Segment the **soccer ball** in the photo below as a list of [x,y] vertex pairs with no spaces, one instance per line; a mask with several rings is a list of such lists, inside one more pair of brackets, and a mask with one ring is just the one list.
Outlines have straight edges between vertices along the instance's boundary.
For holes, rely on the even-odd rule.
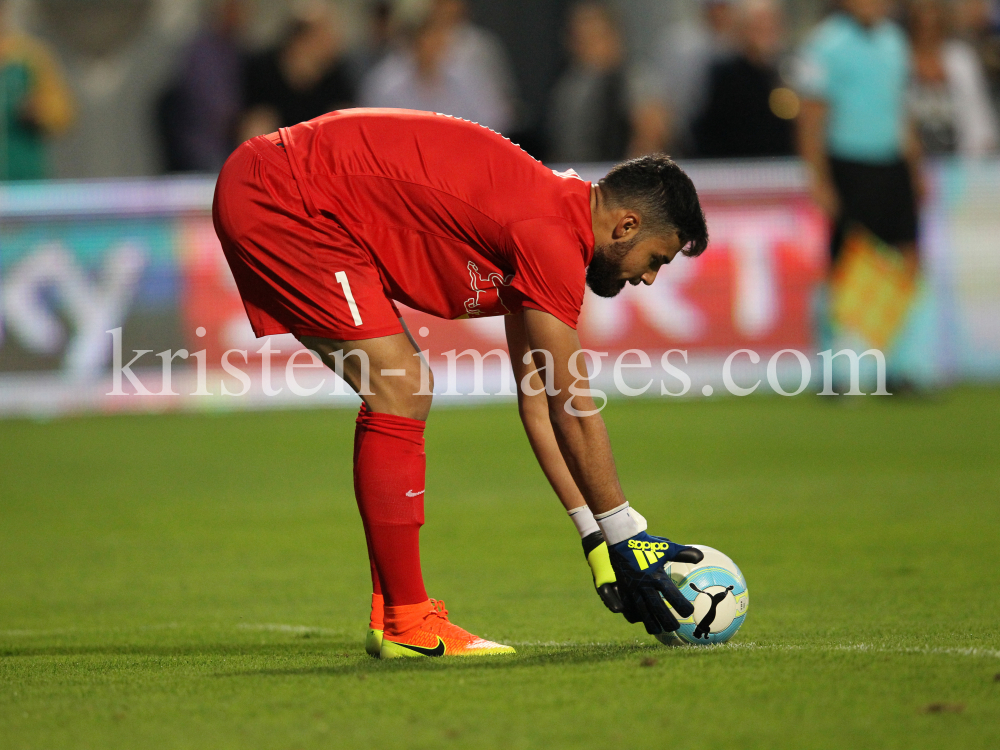
[[675,632],[665,632],[655,637],[664,645],[680,645],[684,644],[703,645],[724,643],[734,636],[745,620],[749,603],[749,595],[743,574],[731,559],[717,550],[703,545],[692,545],[703,552],[704,558],[700,563],[692,564],[673,562],[666,565],[664,569],[687,599],[694,604],[694,614],[687,618],[678,618],[681,627]]

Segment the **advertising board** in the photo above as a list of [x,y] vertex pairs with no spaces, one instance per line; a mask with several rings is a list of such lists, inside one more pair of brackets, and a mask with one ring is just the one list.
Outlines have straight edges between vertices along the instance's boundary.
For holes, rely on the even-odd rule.
[[[357,402],[332,373],[308,366],[308,357],[291,335],[254,339],[211,223],[213,177],[113,182],[53,182],[0,185],[0,414],[282,406]],[[794,161],[686,164],[703,200],[712,240],[700,259],[677,258],[650,287],[628,287],[612,300],[587,295],[579,328],[582,344],[615,360],[630,349],[648,353],[655,381],[667,376],[659,358],[674,349],[672,363],[687,369],[696,392],[722,384],[722,363],[733,352],[749,349],[762,355],[758,366],[742,360],[736,367],[762,378],[769,355],[790,348],[815,359],[820,343],[816,315],[827,272],[826,220],[806,197],[802,172]],[[1000,162],[941,163],[930,166],[931,197],[924,208],[921,246],[924,268],[923,290],[895,359],[927,379],[1000,377]],[[505,349],[503,318],[445,321],[403,307],[404,318],[420,347],[427,351],[443,398],[511,394],[500,351],[480,362],[482,382],[478,383],[474,355]],[[596,165],[576,169],[587,180],[598,180],[607,167]],[[594,376],[598,383],[611,383],[607,367]],[[666,379],[663,392],[677,393],[681,385]],[[250,387],[231,372],[245,372]]]

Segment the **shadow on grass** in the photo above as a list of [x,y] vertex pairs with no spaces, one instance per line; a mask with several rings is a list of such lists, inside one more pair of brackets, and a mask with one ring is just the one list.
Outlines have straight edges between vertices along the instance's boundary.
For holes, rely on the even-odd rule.
[[637,666],[652,655],[669,659],[673,650],[651,643],[628,643],[624,644],[602,644],[571,646],[520,646],[518,654],[480,657],[432,659],[396,659],[384,661],[365,656],[335,663],[276,669],[270,668],[236,671],[216,674],[219,678],[241,677],[338,676],[355,675],[362,679],[369,675],[409,672],[468,670],[501,670],[553,665],[593,664],[610,661],[634,659]]
[[213,673],[218,678],[319,676],[357,676],[362,679],[369,675],[441,670],[486,670],[527,668],[548,665],[582,665],[613,661],[633,661],[637,667],[718,652],[714,649],[668,648],[654,643],[631,642],[612,644],[519,646],[516,655],[467,658],[378,660],[367,656],[357,640],[312,637],[283,643],[189,644],[167,645],[109,644],[21,647],[0,646],[0,660],[63,657],[98,657],[146,659],[164,658],[254,660],[250,663],[229,665],[241,667],[231,671]]

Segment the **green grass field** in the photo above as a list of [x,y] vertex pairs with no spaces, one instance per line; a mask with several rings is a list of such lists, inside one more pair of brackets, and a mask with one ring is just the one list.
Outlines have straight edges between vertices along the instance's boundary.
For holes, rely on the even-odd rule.
[[475,661],[435,660],[380,663],[363,655],[369,590],[363,537],[351,490],[352,411],[184,415],[0,422],[0,744],[1,748],[438,748],[675,747],[698,748],[997,748],[1000,739],[1000,390],[966,389],[932,402],[863,398],[848,406],[808,397],[613,402],[605,412],[627,494],[659,534],[721,548],[741,564],[752,596],[748,620],[730,646],[668,649],[604,609],[594,594],[575,532],[535,465],[512,406],[434,411],[428,431],[427,523],[423,533],[425,574],[431,595],[446,600],[454,621],[476,633],[518,646],[518,656]]

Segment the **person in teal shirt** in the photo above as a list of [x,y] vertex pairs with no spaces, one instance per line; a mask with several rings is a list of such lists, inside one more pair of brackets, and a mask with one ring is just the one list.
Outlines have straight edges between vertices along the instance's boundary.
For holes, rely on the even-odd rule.
[[910,50],[903,30],[888,18],[886,0],[842,0],[841,9],[822,22],[803,47],[799,60],[798,89],[802,100],[798,126],[799,149],[809,171],[811,195],[832,221],[831,254],[836,260],[848,228],[859,224],[909,257],[915,268],[918,200],[922,187],[920,176],[921,154],[906,112],[906,96],[910,70]]
[[7,0],[0,0],[0,181],[27,179],[41,179],[49,176],[48,157],[49,138],[65,131],[72,122],[74,115],[71,95],[54,57],[41,42],[14,31],[7,23]]

